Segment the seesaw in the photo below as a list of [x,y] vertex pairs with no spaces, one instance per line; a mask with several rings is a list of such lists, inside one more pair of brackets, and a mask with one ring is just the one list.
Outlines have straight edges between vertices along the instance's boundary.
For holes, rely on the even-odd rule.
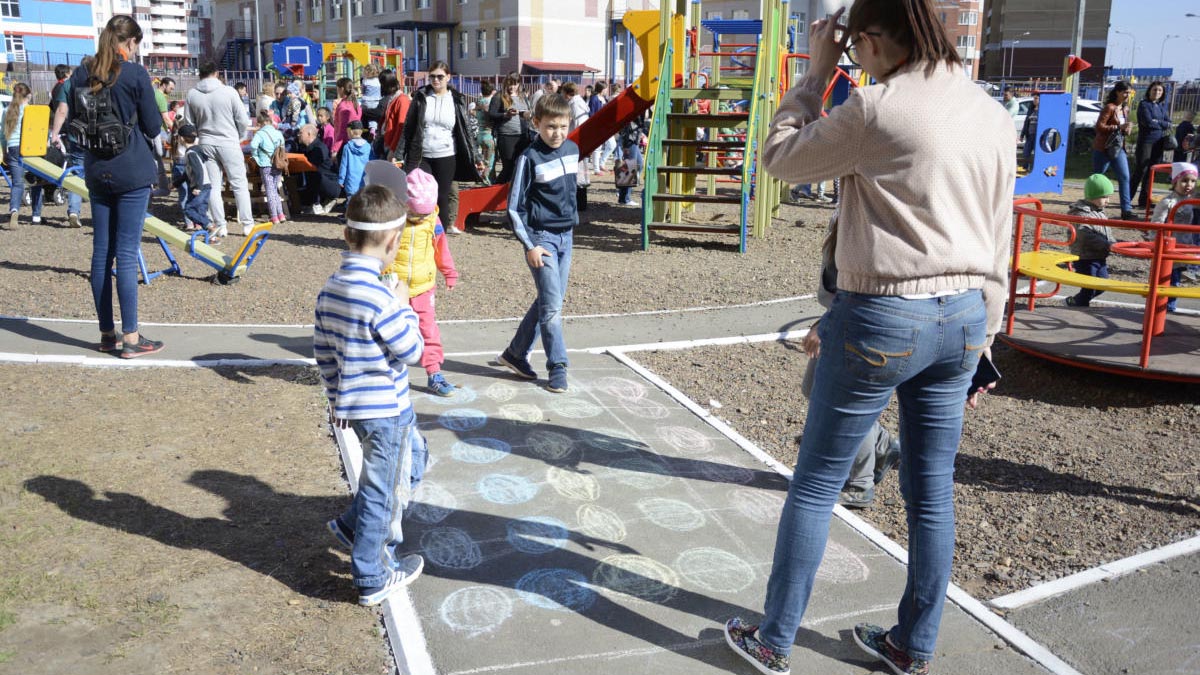
[[[171,250],[172,245],[186,252],[194,258],[216,269],[218,282],[225,284],[236,282],[252,264],[270,235],[274,223],[268,222],[256,224],[235,254],[229,255],[208,243],[209,232],[187,233],[147,213],[144,220],[144,231],[156,238],[168,261],[168,267],[162,270],[150,271],[139,248],[138,263],[143,282],[148,284],[160,274],[181,274],[181,269]],[[22,162],[26,171],[49,183],[90,200],[90,196],[80,167],[62,168],[44,159],[49,128],[49,106],[29,105],[26,110],[22,126]]]

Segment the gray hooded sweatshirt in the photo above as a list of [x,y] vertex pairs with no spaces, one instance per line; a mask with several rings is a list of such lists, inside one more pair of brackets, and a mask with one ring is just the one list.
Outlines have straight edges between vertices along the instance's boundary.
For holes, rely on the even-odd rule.
[[249,126],[249,121],[245,107],[235,89],[224,84],[216,77],[204,78],[186,94],[185,120],[196,126],[199,144],[233,147],[238,147]]

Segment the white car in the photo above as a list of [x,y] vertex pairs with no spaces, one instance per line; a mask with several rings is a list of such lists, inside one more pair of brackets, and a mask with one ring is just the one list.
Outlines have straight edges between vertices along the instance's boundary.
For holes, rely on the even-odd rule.
[[[1104,105],[1099,101],[1088,99],[1078,99],[1076,103],[1075,120],[1074,128],[1093,128]],[[1032,97],[1022,97],[1017,99],[1019,103],[1019,112],[1014,118],[1015,128],[1019,135],[1023,128],[1025,120],[1032,106]]]

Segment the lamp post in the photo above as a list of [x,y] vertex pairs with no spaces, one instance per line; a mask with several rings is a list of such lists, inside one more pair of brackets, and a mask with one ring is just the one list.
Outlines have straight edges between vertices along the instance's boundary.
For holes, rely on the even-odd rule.
[[1134,65],[1134,61],[1136,57],[1137,46],[1136,45],[1136,36],[1129,32],[1120,30],[1114,30],[1114,34],[1120,34],[1125,35],[1131,38],[1133,42],[1131,50],[1130,67],[1130,71],[1129,76],[1132,77],[1132,72]]
[[[1019,35],[1017,40],[1010,42],[1009,51],[1010,60],[1009,77],[1011,77],[1011,64],[1015,59],[1015,46],[1020,43],[1020,38],[1030,35],[1031,31],[1026,31]],[[1004,66],[1005,60],[1003,50],[1002,53],[1002,60],[1001,64],[1002,68],[1002,76],[1005,69]]]
[[1162,45],[1160,49],[1160,57],[1159,66],[1160,70],[1163,67],[1165,50],[1165,45],[1170,39],[1182,37],[1178,35],[1166,35],[1162,41]]
[[262,44],[260,32],[260,27],[259,0],[255,0],[255,21],[254,30],[255,52],[255,61],[258,77],[258,84],[259,96],[261,96],[264,86],[262,59]]
[[1020,44],[1020,40],[1015,40],[1011,43],[1009,64],[1008,73],[1008,77],[1011,78],[1013,74],[1013,68],[1015,60],[1015,50],[1017,45]]

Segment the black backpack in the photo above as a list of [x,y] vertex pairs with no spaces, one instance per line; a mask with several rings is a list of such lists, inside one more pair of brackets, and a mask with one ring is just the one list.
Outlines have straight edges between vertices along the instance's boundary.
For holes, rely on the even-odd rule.
[[68,138],[79,147],[102,159],[110,159],[123,153],[129,144],[137,119],[136,110],[132,122],[128,125],[121,120],[112,98],[112,82],[100,87],[99,91],[93,92],[90,86],[81,87],[73,92],[74,103],[72,110],[72,118],[68,126]]

